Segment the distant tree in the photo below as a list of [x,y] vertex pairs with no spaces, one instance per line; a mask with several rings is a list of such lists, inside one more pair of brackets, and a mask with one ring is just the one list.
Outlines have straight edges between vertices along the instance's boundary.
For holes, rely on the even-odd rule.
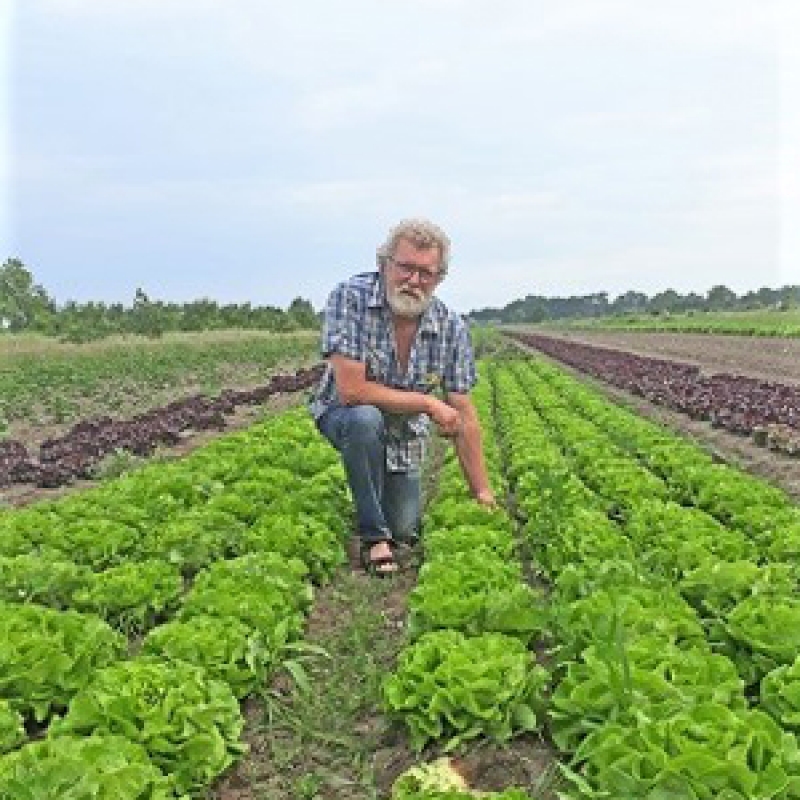
[[165,315],[163,311],[163,304],[151,301],[143,289],[137,287],[130,316],[132,332],[153,338],[160,338],[167,327]]
[[691,292],[684,297],[684,306],[687,311],[701,311],[705,309],[705,300],[702,296],[695,292]]
[[796,285],[790,286],[788,285],[779,290],[779,296],[778,303],[781,309],[787,310],[800,307],[800,285]]
[[628,290],[623,294],[619,295],[611,304],[610,310],[615,313],[643,313],[647,308],[649,300],[648,296],[644,293],[632,290]]
[[55,305],[42,286],[35,283],[32,273],[26,268],[22,261],[16,258],[11,258],[6,260],[0,269],[0,327],[12,331],[19,331],[29,329],[41,329],[47,326],[47,319],[55,312]]
[[682,299],[680,295],[671,288],[658,293],[651,298],[649,306],[651,311],[659,313],[666,312],[674,313],[683,310]]
[[317,316],[311,302],[297,296],[290,304],[288,308],[288,315],[298,328],[309,329],[317,328]]
[[734,308],[738,299],[737,294],[724,285],[716,285],[708,291],[706,298],[708,310],[728,310]]

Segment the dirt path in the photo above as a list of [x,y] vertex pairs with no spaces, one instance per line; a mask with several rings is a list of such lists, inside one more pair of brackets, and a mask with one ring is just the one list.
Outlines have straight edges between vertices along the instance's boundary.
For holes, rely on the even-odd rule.
[[[627,332],[547,331],[546,335],[599,346],[609,347],[651,357],[659,357],[698,365],[706,373],[724,372],[779,382],[800,384],[800,340],[762,337],[714,336],[699,334],[649,333]],[[718,459],[763,478],[785,490],[796,502],[800,502],[800,459],[774,452],[754,443],[751,439],[714,428],[708,422],[698,421],[586,376],[560,363],[560,367],[593,386],[610,399],[664,425],[689,438],[712,453]]]

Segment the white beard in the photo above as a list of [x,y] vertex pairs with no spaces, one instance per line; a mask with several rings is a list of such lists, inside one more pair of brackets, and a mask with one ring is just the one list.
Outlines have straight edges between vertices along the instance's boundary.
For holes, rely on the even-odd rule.
[[394,314],[402,317],[413,318],[420,317],[425,312],[432,302],[433,295],[424,294],[420,297],[416,297],[399,289],[389,290],[387,287],[387,301]]

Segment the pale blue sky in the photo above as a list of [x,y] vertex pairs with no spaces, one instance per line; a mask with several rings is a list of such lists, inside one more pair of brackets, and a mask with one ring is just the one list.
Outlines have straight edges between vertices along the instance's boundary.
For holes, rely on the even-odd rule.
[[161,300],[211,299],[283,305],[299,294],[319,306],[335,281],[370,267],[385,230],[401,217],[425,215],[440,223],[453,237],[453,270],[439,293],[461,311],[508,302],[527,294],[562,295],[600,291],[700,291],[722,282],[737,291],[800,282],[798,13],[788,0],[386,0],[295,0],[0,0],[4,76],[0,99],[9,114],[0,136],[0,258],[19,256],[56,299],[130,301],[137,286]]

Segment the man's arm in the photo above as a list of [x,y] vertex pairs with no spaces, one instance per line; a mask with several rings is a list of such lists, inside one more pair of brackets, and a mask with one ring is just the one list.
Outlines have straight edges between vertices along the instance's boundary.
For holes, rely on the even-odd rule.
[[480,424],[476,410],[468,394],[450,392],[447,396],[447,401],[459,414],[461,421],[461,428],[454,438],[455,447],[462,471],[473,495],[482,505],[493,507],[496,503],[489,481],[483,453]]
[[433,396],[424,393],[401,389],[396,389],[367,379],[365,363],[338,354],[333,354],[328,358],[333,368],[337,391],[343,405],[373,405],[387,412],[404,413],[424,413],[432,418],[444,435],[454,436],[461,427],[461,415],[457,409]]

